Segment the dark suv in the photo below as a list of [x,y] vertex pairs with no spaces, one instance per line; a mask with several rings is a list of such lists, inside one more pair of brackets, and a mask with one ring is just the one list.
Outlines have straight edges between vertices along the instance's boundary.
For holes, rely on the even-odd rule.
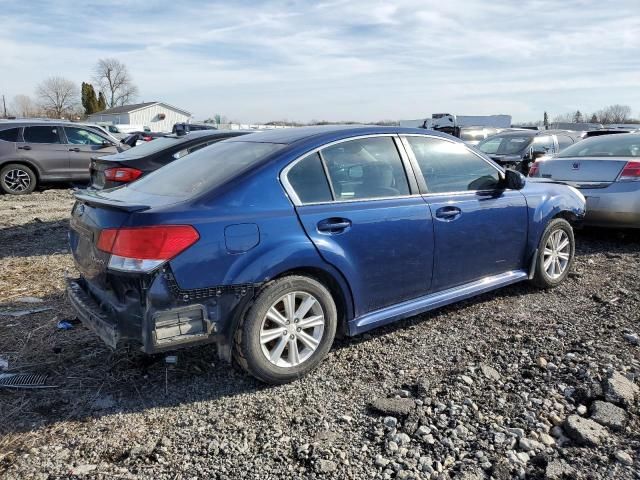
[[514,168],[526,175],[532,162],[541,156],[554,154],[582,139],[583,132],[559,130],[524,130],[505,131],[489,137],[477,144],[476,148],[489,156],[493,160],[504,167]]
[[31,120],[17,120],[13,121],[0,122],[0,189],[6,193],[15,195],[31,193],[38,184],[49,182],[88,182],[90,174],[89,169],[91,158],[98,154],[110,154],[122,151],[129,147],[117,143],[96,126],[63,121]]

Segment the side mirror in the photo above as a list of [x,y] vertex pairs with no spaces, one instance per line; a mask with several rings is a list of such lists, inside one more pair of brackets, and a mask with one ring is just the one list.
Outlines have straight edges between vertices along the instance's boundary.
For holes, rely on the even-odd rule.
[[504,183],[507,189],[516,190],[520,190],[525,187],[526,181],[526,177],[519,172],[509,169],[505,169],[505,176]]
[[103,140],[102,143],[101,148],[106,148],[114,145],[113,143],[107,140]]

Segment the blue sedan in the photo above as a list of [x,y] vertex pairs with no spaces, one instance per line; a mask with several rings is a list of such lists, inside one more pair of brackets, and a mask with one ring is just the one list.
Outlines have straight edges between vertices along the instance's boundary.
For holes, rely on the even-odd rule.
[[336,334],[352,335],[526,279],[543,288],[555,287],[566,278],[574,258],[573,224],[585,214],[585,199],[575,188],[557,183],[526,180],[521,174],[501,167],[457,139],[441,133],[406,128],[333,126],[274,130],[221,141],[174,162],[120,189],[78,193],[70,224],[70,244],[81,277],[68,281],[68,296],[80,319],[113,348],[126,344],[136,345],[150,354],[205,343],[216,343],[219,354],[266,383],[285,383],[308,373],[327,355]]

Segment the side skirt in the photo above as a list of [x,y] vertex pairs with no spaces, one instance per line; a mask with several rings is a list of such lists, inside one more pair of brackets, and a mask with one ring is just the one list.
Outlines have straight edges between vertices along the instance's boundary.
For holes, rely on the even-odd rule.
[[352,320],[348,324],[349,336],[357,335],[377,327],[384,325],[457,302],[492,290],[528,279],[529,272],[522,270],[516,270],[488,277],[456,287],[430,294],[421,297],[365,314]]

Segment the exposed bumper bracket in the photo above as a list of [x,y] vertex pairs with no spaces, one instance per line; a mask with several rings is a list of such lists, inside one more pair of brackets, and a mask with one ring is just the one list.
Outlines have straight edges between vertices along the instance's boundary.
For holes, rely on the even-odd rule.
[[67,279],[67,287],[66,291],[70,302],[82,323],[86,326],[91,329],[111,348],[115,349],[120,339],[120,335],[116,323],[112,320],[101,310],[99,305],[85,292],[80,284],[81,279]]

